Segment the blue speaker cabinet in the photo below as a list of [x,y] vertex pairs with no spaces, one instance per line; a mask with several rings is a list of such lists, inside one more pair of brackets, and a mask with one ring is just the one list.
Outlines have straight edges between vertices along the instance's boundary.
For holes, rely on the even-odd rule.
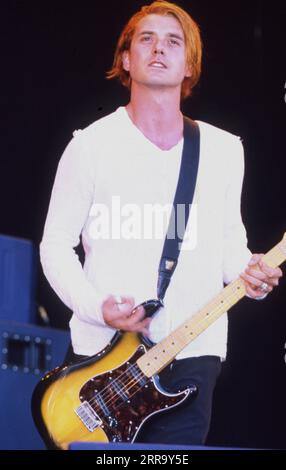
[[25,323],[35,323],[36,306],[35,299],[35,290],[36,268],[37,257],[35,248],[32,241],[0,235],[0,320],[8,320],[17,321]]
[[34,425],[31,413],[31,397],[35,386],[44,373],[54,368],[62,363],[70,341],[69,332],[11,322],[0,321],[0,338],[1,344],[0,355],[1,359],[0,366],[0,450],[22,450],[45,449],[44,445]]

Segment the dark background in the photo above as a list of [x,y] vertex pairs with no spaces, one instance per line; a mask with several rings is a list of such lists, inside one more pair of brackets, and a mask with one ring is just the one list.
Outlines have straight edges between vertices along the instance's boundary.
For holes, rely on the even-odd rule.
[[[123,26],[132,14],[148,1],[129,0],[101,2],[84,0],[74,5],[67,1],[54,1],[10,0],[1,6],[1,173],[0,194],[1,206],[0,233],[33,240],[37,247],[41,238],[51,190],[58,161],[74,130],[84,127],[128,101],[128,93],[115,81],[107,81],[104,74],[111,66],[116,42]],[[176,2],[188,11],[201,26],[204,45],[204,63],[202,79],[192,98],[184,103],[184,111],[193,118],[207,121],[241,136],[244,140],[246,171],[242,204],[243,216],[248,232],[250,250],[257,252],[265,252],[280,240],[286,228],[285,218],[285,116],[286,48],[285,7],[278,1],[226,1],[195,0]],[[209,445],[286,448],[286,366],[284,357],[286,338],[285,278],[279,288],[264,302],[244,300],[230,313],[229,354],[216,390],[212,425],[208,441]],[[67,328],[70,315],[45,281],[39,267],[37,302],[46,308],[52,327]]]

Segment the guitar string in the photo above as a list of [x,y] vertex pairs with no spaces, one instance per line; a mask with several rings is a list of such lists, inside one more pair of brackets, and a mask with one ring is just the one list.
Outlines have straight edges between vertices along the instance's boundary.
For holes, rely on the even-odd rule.
[[[128,372],[132,373],[130,369],[135,368],[137,364],[132,364],[128,369],[122,372],[119,377],[116,378],[109,382],[109,385],[103,388],[100,392],[96,393],[92,399],[87,401],[90,405],[94,405],[94,403],[98,403],[98,396],[100,395],[103,400],[106,407],[110,406],[110,403],[114,403],[114,396],[110,397],[110,388],[115,382],[122,389],[122,393],[127,392],[134,386],[138,383],[140,387],[144,387],[146,385],[140,386],[140,379],[146,378],[148,382],[149,378],[139,369],[130,381],[130,376],[128,376]],[[129,382],[122,381],[123,387],[121,386],[118,381],[121,376],[124,381],[125,375]],[[118,392],[115,391],[116,396],[117,395],[118,399],[122,399]]]
[[[128,379],[127,371],[129,371],[133,367],[137,367],[133,363],[130,368],[120,374],[120,376],[110,381],[109,386],[104,387],[100,393],[102,398],[104,402],[107,407],[111,402],[115,402],[114,401],[112,396],[108,401],[109,396],[109,392],[110,386],[114,383],[118,383],[119,378],[123,376],[123,389],[121,386],[122,391],[128,391],[137,383],[142,379],[147,376],[139,369],[139,375],[134,375],[131,381],[124,383],[125,375]],[[218,305],[212,312],[212,316],[221,311],[221,305]],[[229,301],[232,296],[237,297],[237,291],[235,290],[228,295]],[[205,317],[198,320],[196,327],[201,325],[201,323],[206,321]],[[93,402],[97,402],[97,396],[96,395],[88,402],[93,405]],[[270,256],[274,258],[277,253],[274,253]],[[117,392],[118,399],[123,399]],[[207,319],[208,320],[212,317],[209,315]],[[232,306],[230,301],[229,305]],[[105,403],[105,398],[107,400]]]

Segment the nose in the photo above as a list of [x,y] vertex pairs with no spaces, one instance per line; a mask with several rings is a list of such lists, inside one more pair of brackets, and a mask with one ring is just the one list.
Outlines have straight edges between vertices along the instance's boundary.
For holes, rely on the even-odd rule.
[[162,41],[158,40],[154,43],[153,53],[156,55],[159,54],[163,55],[164,53],[164,46]]

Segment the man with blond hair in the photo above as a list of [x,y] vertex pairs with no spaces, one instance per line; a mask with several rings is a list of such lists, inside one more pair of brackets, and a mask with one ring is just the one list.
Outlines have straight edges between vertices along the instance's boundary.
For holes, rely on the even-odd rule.
[[[81,131],[76,132],[60,160],[52,194],[40,252],[45,275],[56,292],[73,313],[70,324],[73,350],[70,361],[93,355],[105,348],[117,330],[137,332],[147,335],[155,342],[165,337],[217,294],[228,283],[240,275],[245,282],[248,295],[253,298],[262,298],[277,285],[282,273],[265,265],[258,254],[252,255],[248,249],[245,229],[240,215],[240,201],[244,167],[242,143],[238,137],[201,121],[197,122],[200,133],[200,158],[194,198],[189,218],[191,233],[195,240],[190,249],[182,250],[177,267],[166,295],[165,304],[153,321],[145,317],[144,309],[140,307],[134,310],[134,306],[156,296],[157,275],[165,234],[161,238],[144,237],[144,231],[127,225],[130,205],[136,205],[139,214],[143,215],[146,205],[164,205],[173,203],[180,166],[183,144],[183,117],[180,107],[182,100],[188,97],[199,80],[201,72],[202,47],[199,27],[186,11],[175,4],[163,1],[155,1],[131,17],[119,39],[112,68],[107,78],[118,78],[130,91],[130,102]],[[166,413],[156,417],[146,428],[141,440],[148,442],[180,444],[204,444],[210,424],[213,391],[226,353],[228,316],[224,315],[185,348],[161,374],[161,384],[173,391],[191,384],[196,384],[200,392],[191,404],[170,414]],[[125,217],[120,231],[105,230],[100,234],[104,218],[98,219],[97,205],[105,206],[109,215],[116,216],[115,201],[120,199],[121,214]],[[74,251],[81,236],[85,254],[85,261],[83,269]],[[144,226],[144,216],[140,227]]]

